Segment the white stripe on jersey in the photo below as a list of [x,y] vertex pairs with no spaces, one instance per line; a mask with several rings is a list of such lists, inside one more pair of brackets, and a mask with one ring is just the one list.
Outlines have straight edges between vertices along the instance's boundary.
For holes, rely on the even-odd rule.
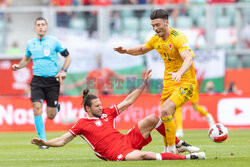
[[95,154],[100,158],[104,159],[108,161],[108,159],[104,157],[97,152],[94,151]]
[[116,105],[114,105],[114,106],[116,110],[118,116],[120,114],[118,109]]
[[[73,132],[70,128],[70,131],[74,136],[78,136]],[[74,127],[74,126],[73,125],[73,127]]]
[[113,119],[113,127],[115,130],[115,119]]
[[80,135],[91,147],[94,151],[95,148],[94,147],[84,135]]

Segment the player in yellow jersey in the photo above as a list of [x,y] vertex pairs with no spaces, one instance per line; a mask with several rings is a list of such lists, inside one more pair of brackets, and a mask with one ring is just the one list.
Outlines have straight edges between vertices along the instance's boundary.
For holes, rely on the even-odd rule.
[[164,61],[165,67],[162,96],[161,99],[161,118],[164,124],[166,133],[166,139],[165,145],[167,145],[166,151],[169,152],[176,153],[175,139],[176,133],[176,127],[175,123],[173,119],[173,115],[176,109],[180,107],[188,101],[192,97],[196,78],[192,58],[195,56],[188,45],[188,41],[184,34],[179,31],[172,28],[173,27],[168,27],[169,23],[168,18],[168,12],[162,9],[157,9],[152,12],[150,16],[151,22],[153,29],[156,33],[146,44],[131,48],[128,49],[121,46],[113,49],[120,53],[124,53],[136,56],[144,54],[154,49],[156,49],[160,54]]
[[[199,112],[202,115],[206,117],[208,122],[210,128],[214,123],[215,123],[213,118],[211,114],[207,112],[205,108],[202,106],[198,104],[199,98],[198,83],[197,80],[194,89],[194,93],[190,100],[192,104],[194,110]],[[179,108],[177,108],[175,112],[175,118],[177,127],[176,136],[179,137],[183,137],[184,134],[183,131],[182,116],[181,107]]]

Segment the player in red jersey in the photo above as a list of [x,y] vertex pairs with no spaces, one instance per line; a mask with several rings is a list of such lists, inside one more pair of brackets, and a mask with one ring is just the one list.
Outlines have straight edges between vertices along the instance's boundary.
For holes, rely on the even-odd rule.
[[[141,94],[145,88],[150,77],[151,69],[146,74],[145,79],[141,86],[127,96],[120,104],[112,106],[113,107],[103,109],[99,98],[95,95],[89,93],[88,89],[83,90],[83,103],[85,111],[88,113],[88,118],[82,118],[65,134],[60,137],[45,141],[38,138],[33,138],[30,143],[40,146],[60,147],[65,145],[78,135],[80,135],[91,147],[96,155],[103,160],[117,161],[128,160],[126,161],[137,160],[173,160],[196,159],[205,159],[205,152],[193,153],[186,155],[179,155],[171,153],[157,153],[145,151],[141,151],[142,147],[146,145],[152,141],[150,133],[155,128],[163,135],[165,135],[164,125],[158,117],[154,115],[147,116],[147,117],[140,121],[125,135],[116,130],[114,126],[115,118],[136,101],[136,100]],[[194,147],[176,138],[176,145],[180,151],[187,151],[191,152],[199,150],[197,147]]]

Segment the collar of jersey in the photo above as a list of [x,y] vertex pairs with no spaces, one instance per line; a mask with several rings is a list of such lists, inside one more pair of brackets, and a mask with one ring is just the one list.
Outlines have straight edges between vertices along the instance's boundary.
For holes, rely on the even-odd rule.
[[47,39],[47,34],[44,38],[40,39],[37,37],[35,38],[39,41],[42,41],[46,39]]
[[98,119],[100,118],[92,117],[87,116],[87,119]]

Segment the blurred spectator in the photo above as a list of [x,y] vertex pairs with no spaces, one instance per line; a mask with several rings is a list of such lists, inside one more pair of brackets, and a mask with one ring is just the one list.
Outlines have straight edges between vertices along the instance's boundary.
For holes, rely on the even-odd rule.
[[242,92],[240,89],[239,91],[235,83],[234,82],[230,82],[230,83],[227,90],[226,89],[225,93],[229,93],[242,94]]
[[106,6],[111,5],[111,0],[91,0],[93,1],[93,5],[96,6]]
[[[57,26],[62,27],[68,27],[69,25],[69,23],[71,16],[72,13],[70,12],[65,12],[61,11],[63,12],[58,12],[57,15]],[[72,6],[73,4],[73,0],[51,0],[50,2],[50,6],[55,6],[59,7]]]
[[110,24],[110,28],[112,32],[119,32],[121,27],[121,19],[120,12],[118,11],[113,11],[111,15]]
[[[153,2],[150,0],[128,0],[128,4],[135,5],[143,5],[150,4]],[[134,16],[138,18],[141,18],[142,17],[144,12],[146,11],[144,10],[134,10]]]
[[[75,83],[72,83],[66,86],[65,84],[64,89],[67,90],[65,91],[70,90],[77,88],[79,88],[83,89],[83,88],[86,84],[89,89],[94,89],[96,95],[106,95],[115,93],[113,91],[113,90],[115,83],[116,83],[114,79],[119,80],[125,80],[126,78],[126,76],[120,75],[111,70],[107,68],[103,68],[102,65],[101,55],[97,55],[97,69],[95,69],[89,72],[86,77],[80,80]],[[113,88],[112,86],[113,83]]]
[[207,2],[211,4],[214,3],[234,3],[237,1],[235,0],[207,0]]
[[249,23],[247,24],[243,27],[242,34],[241,32],[242,37],[241,37],[243,42],[244,42],[245,45],[247,49],[250,49],[250,24]]
[[7,49],[7,54],[9,55],[18,56],[16,55],[21,55],[21,50],[20,49],[17,41],[14,41],[11,46],[11,47]]
[[207,0],[187,0],[189,3],[194,4],[206,4]]
[[[98,31],[97,30],[97,15],[98,11],[92,11],[89,13],[84,13],[86,14],[85,17],[87,20],[88,26],[87,28],[89,33],[89,37],[93,37],[94,32]],[[111,5],[111,0],[93,0],[87,1],[89,0],[83,0],[82,2],[86,3],[86,6],[87,4],[88,6],[90,1],[90,5],[98,6],[106,6]]]
[[41,0],[40,3],[41,5],[48,6],[50,5],[50,0]]
[[[10,0],[0,0],[0,9],[2,8],[10,7],[12,3],[12,1]],[[1,10],[0,11],[0,20],[5,20],[6,19],[9,23],[11,20],[9,13],[7,13],[1,12]]]
[[214,83],[212,81],[208,81],[205,86],[205,93],[211,94],[216,93]]
[[[170,26],[174,26],[176,25],[176,21],[179,16],[182,15],[186,15],[187,11],[186,13],[186,8],[174,8],[176,9],[171,9],[167,10],[169,14],[169,15],[173,20],[173,25]],[[174,4],[186,4],[189,2],[186,0],[152,0],[153,4],[159,5]]]

